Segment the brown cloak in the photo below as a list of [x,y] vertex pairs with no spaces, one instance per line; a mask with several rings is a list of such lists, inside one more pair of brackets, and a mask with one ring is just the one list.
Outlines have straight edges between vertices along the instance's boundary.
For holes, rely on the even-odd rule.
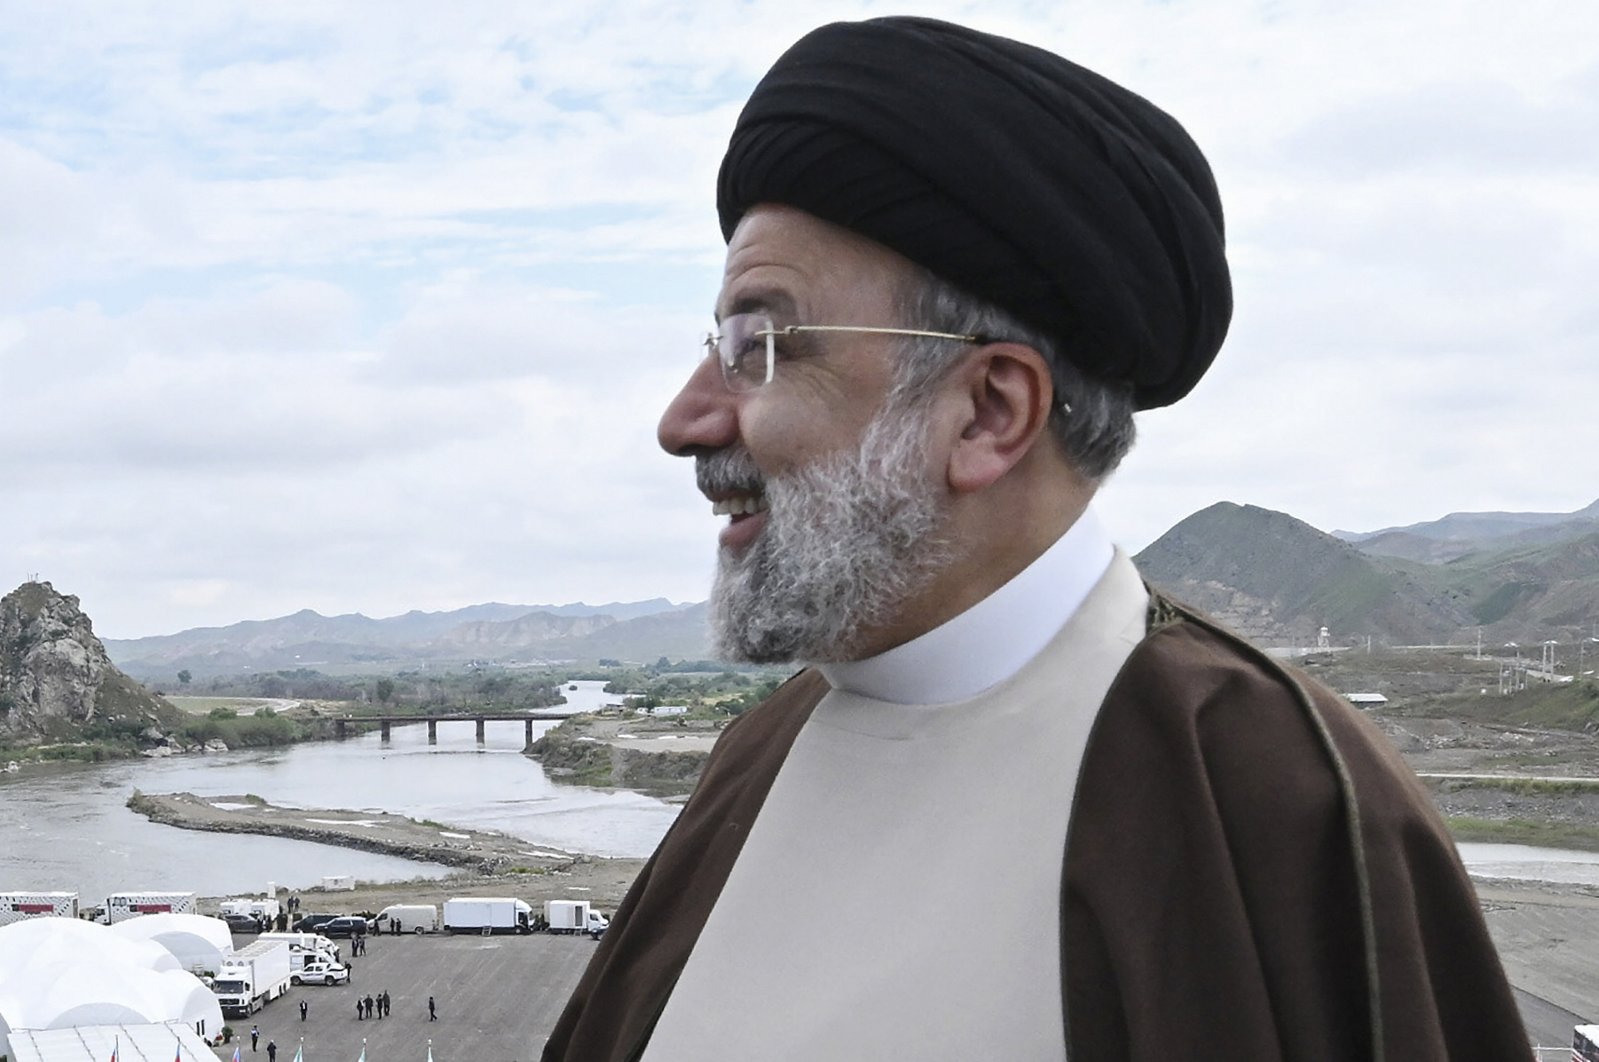
[[[1148,636],[1132,653],[1104,701],[1084,756],[1064,857],[1062,896],[1063,1021],[1072,1062],[1111,1060],[1354,1060],[1531,1059],[1528,1041],[1470,884],[1430,799],[1382,735],[1347,702],[1226,631],[1154,594]],[[828,687],[819,674],[805,670],[725,730],[696,791],[630,890],[546,1046],[545,1062],[618,1062],[639,1058],[794,738]]]

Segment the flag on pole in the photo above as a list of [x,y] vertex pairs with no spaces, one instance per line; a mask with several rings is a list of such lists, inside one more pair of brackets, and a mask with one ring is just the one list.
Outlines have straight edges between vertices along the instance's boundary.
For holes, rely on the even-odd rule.
[[302,1037],[297,1048],[296,1054],[294,1057],[294,1062],[303,1062],[303,1037]]
[[113,1051],[110,1057],[110,1062],[118,1062],[119,1058],[120,1039],[119,1041],[119,1035],[115,1038]]
[[236,1045],[231,1062],[241,1062],[240,1047]]
[[367,1041],[363,1037],[361,1052],[357,1062],[366,1062],[366,1045]]
[[431,1038],[427,1042],[427,1062],[433,1062],[433,1059],[431,1045]]

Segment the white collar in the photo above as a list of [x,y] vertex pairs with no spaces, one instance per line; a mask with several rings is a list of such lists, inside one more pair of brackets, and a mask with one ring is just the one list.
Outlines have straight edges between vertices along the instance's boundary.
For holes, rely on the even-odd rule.
[[969,699],[1015,674],[1044,647],[1077,610],[1110,565],[1115,549],[1091,508],[1086,510],[1060,538],[1012,579],[957,616],[910,641],[863,660],[816,665],[831,687],[898,704],[937,704]]

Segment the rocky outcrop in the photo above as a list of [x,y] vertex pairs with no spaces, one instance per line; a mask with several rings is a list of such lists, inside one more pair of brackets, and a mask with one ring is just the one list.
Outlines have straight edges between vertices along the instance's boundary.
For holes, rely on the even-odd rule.
[[[177,725],[178,711],[121,672],[111,663],[76,597],[60,594],[47,582],[27,582],[0,600],[0,741],[15,745],[77,740],[91,734],[97,736],[120,735],[133,744],[160,744],[162,732]],[[154,727],[155,739],[140,738]]]
[[575,716],[547,732],[526,750],[526,754],[540,761],[551,780],[573,784],[636,790],[661,797],[682,796],[692,792],[708,758],[708,752],[703,750],[655,751],[624,747],[593,735],[593,716]]

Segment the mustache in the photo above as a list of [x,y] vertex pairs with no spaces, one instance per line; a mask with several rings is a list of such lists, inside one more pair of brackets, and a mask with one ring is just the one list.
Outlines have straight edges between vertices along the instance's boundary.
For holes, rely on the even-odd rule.
[[763,493],[765,480],[748,450],[740,446],[696,455],[695,462],[696,484],[701,492],[709,495],[732,492],[745,493]]

